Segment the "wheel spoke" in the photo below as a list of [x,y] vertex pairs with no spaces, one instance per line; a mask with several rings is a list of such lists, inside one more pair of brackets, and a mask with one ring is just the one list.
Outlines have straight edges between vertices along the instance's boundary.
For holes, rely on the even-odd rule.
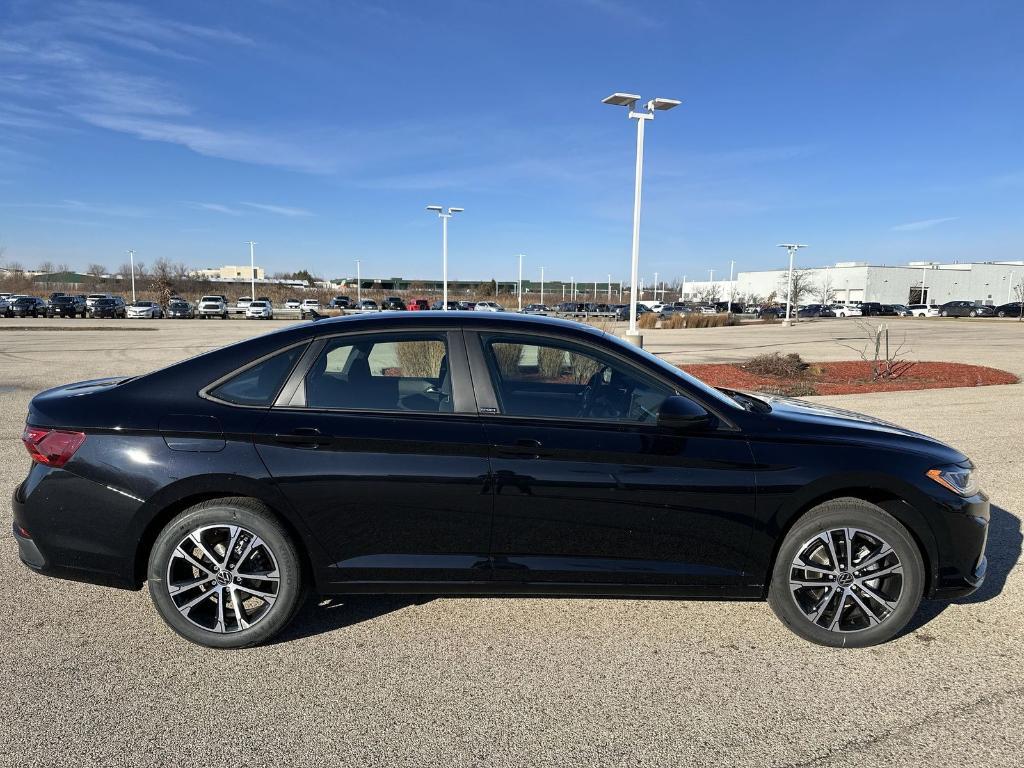
[[253,550],[264,544],[263,540],[253,534],[249,541],[235,564],[236,571],[240,569]]
[[213,555],[201,540],[198,531],[192,532],[189,537],[191,541],[195,544],[204,556],[213,564],[219,566],[220,560]]
[[173,596],[181,594],[202,585],[213,581],[212,575],[198,578],[189,582],[173,584],[168,584],[169,593]]
[[265,581],[279,581],[280,577],[278,572],[274,571],[263,573],[245,573],[236,571],[235,575],[240,578],[245,579]]
[[217,591],[217,625],[215,631],[222,633],[226,633],[225,614],[225,604],[226,600],[224,587],[218,586]]
[[243,617],[243,613],[242,602],[237,593],[236,587],[231,586],[231,596],[233,608],[239,629],[244,629],[250,626],[248,622]]
[[184,550],[179,545],[175,550],[172,557],[179,557],[184,559],[195,567],[208,574],[212,577],[213,573],[210,569],[203,565],[190,554]]
[[833,571],[838,571],[840,563],[839,560],[832,536],[833,531],[827,531],[822,534],[824,538],[829,551],[832,568]]
[[216,594],[215,590],[208,590],[193,599],[182,605],[178,606],[178,610],[184,614],[189,611],[194,607],[205,599],[207,599]]
[[861,590],[867,594],[871,599],[883,606],[890,611],[895,609],[898,601],[891,601],[876,590],[865,584],[860,585]]
[[240,527],[234,526],[230,526],[231,537],[228,545],[227,545],[223,561],[219,563],[221,568],[226,568],[231,557],[232,551],[242,530]]
[[886,576],[893,574],[898,574],[902,575],[902,563],[898,563],[893,565],[861,576],[857,578],[858,582],[864,583],[863,582]]
[[870,626],[874,626],[880,623],[881,620],[855,592],[856,591],[851,590],[850,595],[854,601],[860,608],[868,620]]
[[879,551],[869,557],[863,562],[856,565],[856,570],[861,571],[866,568],[871,566],[887,557],[893,550],[883,542],[883,543]]
[[836,587],[831,587],[819,604],[815,607],[813,615],[810,617],[812,622],[816,624],[829,605],[836,592]]
[[845,529],[846,549],[846,570],[852,572],[854,568],[853,561],[854,552],[853,551],[853,538],[855,534],[855,529],[847,528]]
[[255,589],[239,584],[235,585],[236,590],[241,590],[261,598],[268,602],[273,602],[277,596],[276,594]]

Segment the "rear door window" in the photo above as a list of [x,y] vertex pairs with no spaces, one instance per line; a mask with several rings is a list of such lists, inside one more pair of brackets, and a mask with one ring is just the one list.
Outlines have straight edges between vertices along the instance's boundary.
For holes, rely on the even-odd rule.
[[210,391],[210,396],[232,404],[257,407],[270,406],[276,398],[287,376],[306,346],[300,345],[278,353],[246,368]]

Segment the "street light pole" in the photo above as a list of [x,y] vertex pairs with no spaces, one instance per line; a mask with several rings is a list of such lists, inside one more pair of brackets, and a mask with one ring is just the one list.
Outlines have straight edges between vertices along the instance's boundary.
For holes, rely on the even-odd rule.
[[610,272],[607,276],[607,301],[609,304],[611,303],[612,289],[611,275]]
[[448,220],[456,213],[463,212],[465,208],[457,207],[448,207],[447,209],[442,206],[436,205],[429,205],[425,208],[429,211],[435,212],[442,221],[442,247],[443,269],[443,287],[442,308],[443,312],[448,310]]
[[783,325],[788,326],[792,325],[791,316],[793,284],[793,273],[794,257],[798,249],[808,247],[803,244],[780,244],[776,247],[786,248],[789,256],[788,281],[786,308],[786,317],[784,318]]
[[518,268],[519,266],[517,287],[518,299],[518,310],[522,312],[522,266],[523,254],[519,254],[518,259]]
[[136,300],[135,279],[134,260],[134,249],[129,249],[128,253],[130,257],[131,284],[132,290],[132,302],[134,303]]
[[646,104],[642,111],[635,108],[640,99],[639,95],[624,93],[614,93],[602,101],[607,104],[627,107],[628,117],[637,121],[636,155],[633,222],[631,257],[631,285],[629,323],[629,329],[626,335],[627,340],[641,347],[643,339],[636,326],[639,274],[639,239],[642,185],[644,128],[646,121],[653,119],[656,111],[664,111],[678,106],[681,102],[677,100],[658,98],[653,99]]
[[257,243],[253,241],[247,241],[250,249],[250,268],[251,290],[250,300],[255,301],[256,297],[255,290],[255,278],[254,255],[254,247]]
[[730,275],[729,279],[730,283],[730,289],[728,303],[727,312],[731,314],[732,310],[732,306],[734,293],[733,282],[735,261],[733,259],[730,263]]
[[357,269],[357,308],[361,308],[361,260],[357,259],[356,261]]

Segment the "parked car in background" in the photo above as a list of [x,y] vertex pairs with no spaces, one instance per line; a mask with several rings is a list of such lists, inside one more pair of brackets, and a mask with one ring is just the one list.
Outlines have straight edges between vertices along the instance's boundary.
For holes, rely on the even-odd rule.
[[1020,317],[1022,312],[1022,302],[1012,302],[995,307],[995,314],[999,317]]
[[411,311],[424,311],[430,309],[430,304],[428,300],[423,298],[416,299],[411,299],[407,304],[407,309]]
[[6,296],[0,296],[0,316],[6,317],[10,304]]
[[284,303],[284,309],[299,309],[301,306],[301,301],[296,298],[287,298]]
[[263,300],[257,300],[250,303],[246,310],[245,315],[246,319],[273,319],[273,310],[271,302]]
[[158,319],[164,317],[163,309],[158,302],[145,300],[138,300],[128,304],[126,308],[126,317],[133,319]]
[[243,310],[247,309],[253,300],[251,296],[243,296],[239,297],[236,303],[236,309]]
[[538,303],[532,303],[524,307],[522,311],[525,314],[543,315],[550,311],[547,305]]
[[[449,300],[447,303],[447,311],[458,311],[464,309],[461,305],[464,303],[456,300]],[[440,300],[434,302],[431,306],[431,310],[439,311],[444,309],[444,303]]]
[[399,297],[392,296],[384,299],[381,305],[381,309],[385,310],[400,311],[404,311],[407,309],[404,300]]
[[379,311],[380,307],[375,300],[369,299],[364,299],[358,302],[352,309],[366,311]]
[[898,316],[912,316],[909,312],[909,308],[907,305],[899,304],[893,304],[892,307]]
[[128,315],[125,302],[121,297],[116,296],[111,298],[105,298],[97,299],[93,305],[91,312],[93,318],[111,318],[109,319],[124,318]]
[[803,318],[832,318],[836,317],[836,313],[828,306],[820,304],[808,304],[798,309],[797,316]]
[[991,306],[979,304],[969,301],[958,300],[944,303],[940,307],[940,317],[988,317],[995,316],[995,308]]
[[505,311],[504,307],[493,301],[480,301],[475,304],[474,309],[476,311],[497,312],[501,312]]
[[831,307],[836,317],[840,318],[853,317],[858,317],[862,316],[862,312],[858,304],[836,304]]
[[862,302],[859,306],[862,316],[897,316],[897,313],[893,305],[876,302]]
[[84,296],[78,295],[73,296],[69,295],[60,295],[51,299],[47,307],[47,316],[52,317],[85,317],[87,313],[86,300]]
[[352,302],[349,296],[340,295],[332,298],[328,304],[328,307],[334,309],[342,309],[349,308]]
[[6,308],[3,313],[5,317],[13,317],[13,304],[20,298],[29,298],[22,294],[6,294],[4,298],[6,302]]
[[300,305],[300,315],[303,320],[312,312],[319,312],[321,308],[319,300],[314,298],[303,299]]
[[256,300],[260,301],[264,301],[268,303],[272,308],[273,306],[273,302],[271,298],[266,296],[259,296]]
[[181,299],[171,299],[167,306],[166,317],[173,319],[195,319],[195,310],[193,305],[188,301]]
[[915,304],[907,306],[906,311],[907,316],[920,317],[935,317],[940,315],[940,309],[938,305]]
[[225,320],[228,319],[228,314],[227,303],[224,297],[220,295],[206,295],[201,298],[198,304],[197,310],[197,314],[200,319],[204,319],[218,317]]
[[457,302],[457,309],[461,311],[473,311],[475,306],[475,302],[471,302],[466,300],[461,300]]
[[[630,314],[630,304],[626,304],[616,308],[614,316],[616,320],[623,321],[629,320]],[[645,304],[637,302],[637,311],[636,318],[638,321],[640,317],[646,314],[652,313],[651,308]]]
[[769,305],[761,308],[757,314],[758,319],[784,319],[786,315],[786,307],[778,305]]
[[91,313],[94,303],[99,300],[106,298],[113,298],[113,294],[107,293],[96,293],[87,295],[86,300],[87,311]]
[[9,306],[9,316],[18,317],[45,317],[47,312],[47,306],[45,301],[41,298],[29,296],[22,296],[15,299]]

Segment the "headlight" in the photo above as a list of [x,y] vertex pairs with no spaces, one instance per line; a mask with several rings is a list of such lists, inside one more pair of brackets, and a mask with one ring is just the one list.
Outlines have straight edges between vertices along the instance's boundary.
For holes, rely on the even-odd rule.
[[968,497],[976,495],[980,490],[977,472],[973,467],[966,467],[958,465],[932,469],[927,472],[927,476],[944,487],[961,496]]

